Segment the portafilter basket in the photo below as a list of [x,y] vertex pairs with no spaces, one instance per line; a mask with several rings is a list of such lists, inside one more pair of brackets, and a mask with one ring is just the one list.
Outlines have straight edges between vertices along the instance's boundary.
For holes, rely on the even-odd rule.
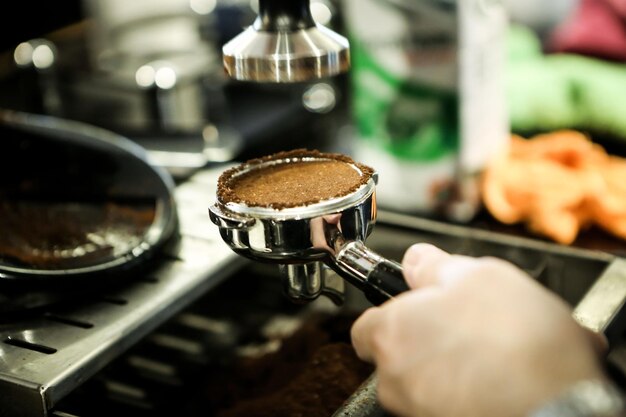
[[[310,301],[323,294],[339,305],[343,300],[343,280],[337,279],[337,275],[359,288],[372,303],[379,304],[399,293],[408,289],[403,277],[401,264],[385,258],[366,247],[364,242],[373,229],[376,219],[376,206],[375,189],[378,173],[339,154],[328,154],[315,151],[298,150],[276,154],[263,158],[249,161],[226,171],[220,176],[216,203],[209,208],[210,218],[219,228],[222,239],[237,253],[253,260],[279,264],[284,277],[286,295],[295,301]],[[361,181],[353,190],[339,196],[292,206],[276,205],[257,205],[242,201],[233,200],[227,196],[231,186],[244,176],[258,177],[264,175],[264,171],[294,164],[333,160],[348,164],[357,172]],[[308,184],[300,184],[306,190]]]

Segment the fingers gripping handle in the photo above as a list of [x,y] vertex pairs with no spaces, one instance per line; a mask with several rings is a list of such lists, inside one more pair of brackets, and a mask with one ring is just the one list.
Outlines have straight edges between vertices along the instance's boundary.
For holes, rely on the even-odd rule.
[[408,290],[409,288],[404,279],[402,267],[399,263],[387,259],[374,252],[368,248],[360,241],[352,241],[345,244],[337,253],[335,257],[335,262],[337,266],[346,278],[363,291],[366,296],[373,304],[378,305],[398,294]]

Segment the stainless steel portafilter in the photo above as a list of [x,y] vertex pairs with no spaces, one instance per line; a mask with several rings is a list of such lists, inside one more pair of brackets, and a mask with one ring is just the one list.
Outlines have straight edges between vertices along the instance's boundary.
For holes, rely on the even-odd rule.
[[309,0],[259,0],[259,15],[251,26],[223,46],[223,61],[226,72],[234,79],[245,81],[282,83],[289,82],[303,82],[336,75],[347,71],[350,66],[349,44],[346,38],[315,22],[311,14]]
[[[323,293],[339,305],[342,300],[344,282],[337,275],[362,290],[371,303],[379,304],[408,288],[403,278],[401,266],[396,262],[388,260],[366,247],[365,240],[372,231],[376,220],[375,190],[377,175],[367,167],[347,160],[340,160],[359,174],[359,186],[340,196],[292,206],[284,205],[264,206],[229,198],[228,192],[242,177],[262,178],[265,172],[288,167],[292,165],[334,160],[335,155],[313,152],[281,153],[245,163],[224,172],[219,180],[217,202],[209,208],[210,219],[219,227],[222,239],[236,252],[254,260],[279,264],[285,280],[285,293],[295,301],[313,300]],[[301,184],[305,190],[308,184]]]

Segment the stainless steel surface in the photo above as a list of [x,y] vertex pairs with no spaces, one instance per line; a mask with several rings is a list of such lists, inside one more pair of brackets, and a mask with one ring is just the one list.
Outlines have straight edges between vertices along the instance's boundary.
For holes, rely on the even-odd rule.
[[170,250],[168,258],[146,277],[140,277],[126,287],[93,300],[88,299],[75,307],[68,305],[59,306],[59,313],[52,307],[49,314],[0,324],[0,415],[43,416],[62,398],[84,382],[105,365],[160,324],[214,286],[242,265],[242,258],[236,256],[220,239],[215,228],[206,217],[206,203],[214,200],[217,172],[202,172],[176,189],[175,198],[180,209],[182,239],[179,248]]
[[286,294],[291,298],[295,300],[307,301],[315,299],[322,293],[323,283],[324,280],[322,266],[321,262],[310,262],[312,263],[294,264],[289,264],[279,265],[280,272],[286,276]]
[[[410,244],[417,242],[428,242],[454,253],[482,256],[497,256],[515,263],[544,285],[575,306],[585,297],[599,277],[607,272],[611,263],[618,258],[605,252],[584,250],[495,233],[386,212],[379,212],[376,229],[368,238],[368,246],[389,259],[398,260]],[[177,337],[170,327],[160,328],[143,337],[148,349],[156,345],[169,347],[166,356],[149,355],[150,350],[140,351],[131,350],[120,358],[123,363],[142,373],[149,372],[152,386],[145,386],[133,379],[132,372],[119,373],[128,369],[113,369],[113,374],[103,371],[90,379],[97,386],[104,382],[107,390],[101,399],[112,408],[121,407],[131,411],[129,415],[172,415],[157,407],[148,411],[142,407],[164,391],[171,395],[175,389],[179,403],[185,402],[191,386],[200,382],[183,378],[185,366],[192,366],[196,370],[204,364],[223,358],[225,349],[237,349],[229,340],[239,337],[231,327],[240,326],[234,317],[226,312],[216,315],[214,310],[207,316],[197,316],[206,307],[201,303],[173,317],[177,324],[184,322],[185,330]],[[176,196],[182,210],[188,211],[182,216],[186,235],[195,241],[201,241],[205,225],[216,230],[206,217],[206,199],[217,176],[205,170],[193,178],[191,185],[184,184],[178,187]],[[224,302],[238,311],[241,305],[248,306],[257,302],[267,305],[269,293],[258,294],[256,284],[260,278],[272,281],[269,276],[258,275],[261,270],[269,275],[272,265],[251,262],[241,275],[235,274],[232,288],[239,296],[240,304],[229,299]],[[364,417],[389,416],[375,401],[375,376],[373,376],[335,413],[335,417],[342,416]],[[12,402],[35,405],[41,411],[41,396],[36,388],[27,389],[13,381],[2,380],[0,398],[11,398]],[[609,358],[626,374],[626,357],[623,343],[612,348]],[[358,309],[370,306],[359,291],[345,291],[348,298],[359,298],[346,301],[350,308]],[[221,252],[217,244],[208,248],[196,247],[202,251],[195,262],[199,265]],[[208,330],[217,347],[206,349],[207,340],[197,333],[188,334],[189,326]],[[85,384],[89,374],[80,374],[80,381],[72,381],[74,385]],[[253,289],[241,295],[241,284],[251,284]],[[71,411],[64,402],[54,412]],[[183,362],[171,352],[177,351],[189,361]],[[77,335],[88,334],[92,329],[77,329]],[[265,310],[244,316],[259,318]],[[82,393],[78,391],[66,399],[81,397]],[[294,319],[290,313],[285,313],[283,319]],[[191,415],[181,410],[174,415]],[[139,327],[137,331],[145,334],[145,328]],[[155,388],[155,380],[164,381]],[[231,251],[222,243],[222,250]],[[145,281],[140,285],[155,285]],[[171,280],[185,279],[182,275]],[[241,257],[231,259],[235,264]],[[22,412],[9,415],[28,415]],[[214,278],[206,278],[212,285]],[[42,415],[32,410],[31,415]],[[326,300],[320,297],[315,303]],[[280,291],[280,284],[273,289]],[[201,375],[205,367],[198,370]],[[120,310],[127,307],[115,306]],[[92,413],[76,414],[86,416]],[[165,319],[158,316],[157,321]],[[36,356],[55,356],[40,354]]]
[[[402,267],[399,263],[386,259],[370,249],[361,241],[354,241],[345,243],[343,241],[338,247],[339,249],[335,257],[335,262],[338,268],[350,275],[358,277],[361,282],[370,282],[370,286],[378,287],[377,282],[373,281],[372,272],[384,264],[392,264],[400,272]],[[387,288],[379,287],[385,298],[390,298],[397,294],[389,293]]]
[[284,278],[283,282],[285,283],[284,293],[291,299],[297,302],[308,302],[313,300],[323,294],[327,297],[336,305],[341,306],[345,300],[345,287],[343,279],[323,264],[322,262],[318,261],[314,262],[299,264],[283,264],[279,265],[280,272]]
[[346,401],[331,417],[377,417],[375,416],[383,417],[389,415],[379,406],[377,399],[376,387],[377,381],[376,375],[372,374]]
[[578,322],[595,332],[606,333],[626,304],[626,260],[617,257],[608,267],[589,290],[581,301],[577,305],[573,313]]
[[232,78],[245,81],[283,83],[308,81],[336,75],[347,71],[350,66],[349,43],[347,39],[323,25],[314,23],[309,0],[259,0],[259,15],[253,24],[222,47],[224,69]]
[[[395,264],[388,275],[395,273],[395,278],[388,276],[382,277],[378,267],[392,263],[366,247],[363,243],[372,230],[376,220],[375,197],[375,184],[378,177],[374,174],[366,183],[347,195],[307,205],[277,209],[231,202],[217,202],[209,208],[210,218],[219,227],[222,238],[236,252],[253,260],[283,264],[309,264],[313,262],[323,262],[338,274],[373,297],[388,299],[399,291],[391,291],[399,287],[389,283],[394,280],[403,282],[400,264]],[[310,300],[323,293],[323,280],[320,276],[321,268],[296,268],[282,267],[286,274],[286,293],[295,300]],[[298,162],[299,158],[288,158],[281,160],[271,160],[260,163],[242,165],[238,176],[261,170],[265,167]],[[310,277],[306,278],[304,272],[310,272]],[[307,156],[306,161],[316,159]]]
[[[309,347],[296,348],[285,356],[283,339],[293,337],[302,329],[307,335],[311,329],[305,330],[321,316],[328,316],[328,324],[342,328],[341,332],[332,329],[332,333],[346,341],[345,318],[354,314],[321,298],[307,304],[292,304],[281,293],[281,280],[274,267],[258,263],[250,263],[217,287],[213,289],[156,329],[58,404],[54,411],[68,412],[83,417],[130,415],[137,417],[184,416],[215,416],[258,394],[259,389],[274,392],[267,381],[267,372],[274,373],[272,362],[261,365],[270,357],[284,357],[288,360],[276,366],[277,374],[284,364],[296,372],[300,362],[304,365],[312,347],[325,342],[323,337],[310,340]],[[268,371],[247,373],[251,360]],[[291,378],[285,378],[277,384],[290,384]],[[225,391],[230,391],[235,397],[223,398]],[[250,397],[237,390],[253,391]],[[244,415],[255,415],[254,409],[250,411]],[[337,321],[330,317],[337,314]],[[285,400],[292,397],[285,393]]]

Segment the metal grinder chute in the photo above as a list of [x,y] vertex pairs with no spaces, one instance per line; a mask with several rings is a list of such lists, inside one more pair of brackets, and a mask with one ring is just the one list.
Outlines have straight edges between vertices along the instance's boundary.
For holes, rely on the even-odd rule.
[[334,76],[347,71],[350,66],[349,43],[346,38],[315,22],[311,14],[309,0],[259,0],[259,15],[251,26],[223,46],[223,63],[226,72],[231,78],[242,81],[280,83],[303,82]]

